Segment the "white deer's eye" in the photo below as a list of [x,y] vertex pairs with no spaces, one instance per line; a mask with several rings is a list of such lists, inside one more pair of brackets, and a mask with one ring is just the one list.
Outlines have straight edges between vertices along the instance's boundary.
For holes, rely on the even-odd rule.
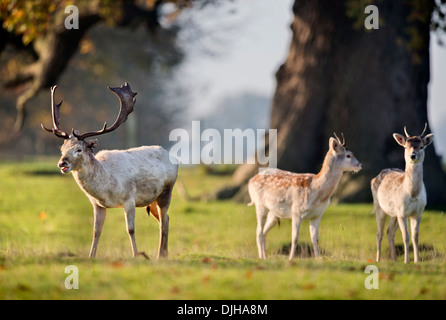
[[346,158],[351,158],[351,156],[352,155],[348,154],[347,153]]

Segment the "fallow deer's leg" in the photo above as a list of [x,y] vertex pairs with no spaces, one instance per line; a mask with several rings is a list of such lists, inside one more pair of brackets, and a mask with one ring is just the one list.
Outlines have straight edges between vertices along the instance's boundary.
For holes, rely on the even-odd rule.
[[256,241],[258,249],[258,254],[260,259],[266,259],[266,253],[265,238],[264,229],[266,221],[268,215],[268,211],[266,207],[265,207],[260,204],[256,204],[257,229],[256,232]]
[[407,219],[403,217],[398,217],[398,224],[401,230],[402,234],[403,241],[404,245],[404,263],[408,263],[409,261],[409,237],[407,223]]
[[263,228],[263,236],[265,240],[266,238],[267,233],[271,230],[272,226],[273,227],[277,224],[279,220],[278,219],[274,214],[270,212],[267,217],[266,222]]
[[381,257],[381,247],[383,235],[383,232],[386,220],[387,215],[384,213],[380,207],[375,207],[375,212],[376,216],[377,226],[376,241],[377,245],[376,262],[379,262]]
[[293,214],[292,219],[292,235],[291,248],[289,258],[289,260],[292,260],[294,257],[296,252],[299,234],[301,222],[301,218],[299,215]]
[[95,204],[93,204],[94,212],[94,222],[93,239],[91,248],[89,256],[90,258],[94,258],[96,255],[97,248],[100,236],[101,236],[102,231],[106,216],[106,209],[102,207],[100,207]]
[[265,259],[266,257],[266,236],[267,234],[271,229],[273,227],[277,224],[279,220],[278,219],[274,214],[270,212],[267,216],[266,222],[263,228],[263,232],[262,241],[263,241],[262,252]]
[[318,230],[321,218],[320,216],[318,219],[311,220],[310,223],[309,230],[310,228],[310,235],[313,246],[314,252],[314,257],[318,257],[319,256],[318,243]]
[[412,240],[414,251],[414,261],[415,263],[419,262],[419,249],[418,245],[419,229],[421,218],[422,217],[411,217],[410,219],[411,233]]
[[132,249],[133,257],[136,257],[138,254],[135,237],[135,207],[134,203],[128,203],[124,205],[124,206],[126,221],[127,232],[129,236]]
[[396,261],[396,256],[395,237],[396,231],[398,228],[397,218],[393,217],[391,217],[389,223],[389,225],[387,229],[387,235],[390,253],[391,259],[392,261]]

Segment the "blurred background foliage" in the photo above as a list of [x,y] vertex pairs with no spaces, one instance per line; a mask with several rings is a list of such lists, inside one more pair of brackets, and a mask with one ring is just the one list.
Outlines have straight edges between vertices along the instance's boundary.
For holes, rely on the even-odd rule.
[[[50,85],[59,84],[55,99],[64,101],[61,111],[61,126],[69,132],[72,128],[82,131],[97,130],[105,120],[111,124],[119,111],[119,101],[105,86],[118,86],[128,80],[134,91],[138,92],[136,110],[125,127],[114,135],[101,137],[101,148],[120,148],[144,144],[166,144],[169,133],[185,113],[188,105],[188,84],[174,73],[184,58],[184,48],[178,35],[182,28],[196,29],[191,32],[200,35],[197,25],[188,19],[178,20],[180,13],[192,7],[192,1],[176,0],[143,0],[49,1],[0,0],[0,73],[2,89],[0,93],[0,148],[3,153],[22,154],[55,154],[60,141],[40,130],[40,123],[50,123]],[[75,4],[79,10],[79,29],[65,29],[64,22],[70,13],[64,13],[66,6]],[[210,5],[219,6],[213,1],[197,0],[194,5],[195,11]],[[189,37],[187,45],[192,45],[193,39]]]

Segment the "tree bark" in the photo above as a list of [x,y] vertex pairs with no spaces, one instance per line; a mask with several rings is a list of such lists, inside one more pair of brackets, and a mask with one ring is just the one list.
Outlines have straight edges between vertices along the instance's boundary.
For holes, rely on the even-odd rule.
[[[383,1],[378,3],[379,13],[379,29],[366,30],[363,23],[360,27],[346,14],[348,7],[353,1],[296,0],[293,7],[294,17],[291,27],[293,33],[288,56],[285,62],[276,73],[277,85],[272,107],[271,128],[278,129],[278,168],[297,172],[318,172],[328,147],[328,139],[335,132],[344,133],[348,146],[363,165],[363,170],[357,175],[345,175],[335,195],[338,200],[358,202],[371,201],[370,180],[384,168],[395,167],[404,169],[403,149],[391,137],[394,132],[402,133],[405,125],[412,136],[420,134],[427,120],[427,100],[429,76],[429,25],[434,1],[424,1],[422,11],[411,2],[399,1]],[[434,147],[429,145],[424,162],[424,179],[427,191],[429,205],[446,205],[446,179]],[[255,170],[239,169],[250,172],[238,181],[246,181],[247,176],[254,174]]]

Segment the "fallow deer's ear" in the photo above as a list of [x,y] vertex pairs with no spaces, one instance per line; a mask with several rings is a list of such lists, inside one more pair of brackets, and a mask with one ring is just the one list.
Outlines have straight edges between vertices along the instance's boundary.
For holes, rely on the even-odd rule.
[[422,137],[423,146],[425,147],[431,144],[433,140],[434,136],[433,134],[430,134],[426,135],[423,139]]
[[92,149],[97,147],[98,145],[98,140],[95,139],[93,140],[86,141],[86,145],[88,149],[89,148]]
[[337,153],[338,152],[341,150],[339,149],[343,146],[337,141],[338,140],[332,137],[330,137],[329,142],[329,146],[330,150],[331,150]]
[[397,143],[402,146],[405,147],[406,142],[406,138],[402,135],[397,133],[394,133],[393,136]]

